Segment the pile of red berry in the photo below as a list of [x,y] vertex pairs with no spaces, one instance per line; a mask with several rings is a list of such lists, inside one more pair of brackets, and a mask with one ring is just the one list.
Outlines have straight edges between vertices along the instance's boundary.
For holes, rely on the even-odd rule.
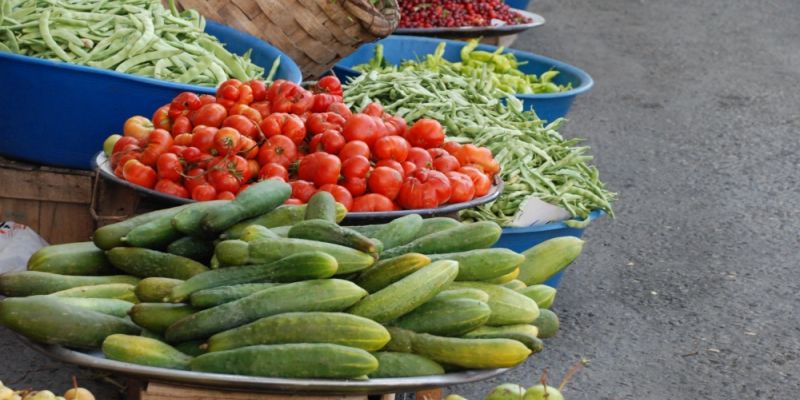
[[401,13],[401,19],[399,27],[404,28],[462,27],[467,26],[489,26],[493,19],[500,20],[507,24],[514,25],[530,22],[529,18],[513,11],[501,0],[403,0],[399,2]]
[[501,168],[488,149],[445,141],[445,134],[439,122],[422,118],[409,127],[403,118],[387,114],[379,104],[371,103],[358,113],[353,113],[342,101],[342,86],[337,78],[330,76],[321,79],[312,92],[292,82],[278,80],[268,86],[259,81],[241,82],[237,80],[226,81],[219,87],[215,96],[185,92],[157,110],[151,119],[140,116],[131,117],[125,124],[124,136],[107,140],[107,152],[116,175],[136,184],[175,196],[197,200],[231,199],[253,182],[268,179],[278,179],[289,182],[292,187],[292,196],[287,203],[303,204],[317,191],[328,191],[350,211],[388,211],[402,209],[434,208],[446,203],[459,203],[487,194],[491,187],[492,178]]

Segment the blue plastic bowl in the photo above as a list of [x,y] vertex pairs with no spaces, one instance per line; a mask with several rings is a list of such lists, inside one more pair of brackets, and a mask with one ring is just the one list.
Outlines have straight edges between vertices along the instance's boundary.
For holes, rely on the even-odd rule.
[[[559,93],[520,95],[515,96],[523,101],[525,109],[533,108],[541,120],[550,121],[566,116],[576,96],[589,90],[593,85],[593,80],[587,73],[571,65],[543,56],[511,49],[505,50],[512,53],[521,61],[528,61],[525,65],[521,66],[520,70],[529,74],[533,73],[538,75],[550,69],[556,69],[560,72],[553,82],[559,84],[572,84],[573,89]],[[408,36],[393,35],[377,42],[384,46],[384,56],[387,62],[396,65],[405,60],[421,58],[428,54],[432,54],[441,41],[447,42],[444,58],[450,61],[460,61],[460,50],[468,43],[460,41]],[[373,58],[375,42],[362,46],[355,52],[337,63],[332,70],[344,82],[348,78],[357,76],[361,73],[352,69],[352,67],[366,63]],[[479,45],[477,49],[492,52],[498,47],[487,45]]]
[[[517,252],[522,252],[538,244],[550,239],[558,237],[569,236],[581,237],[585,228],[581,229],[573,228],[568,226],[562,222],[553,222],[555,223],[544,224],[521,228],[503,228],[501,236],[497,243],[492,247],[499,248],[507,248]],[[557,288],[564,272],[564,269],[543,283],[549,286]],[[588,215],[589,221],[593,221],[603,216],[604,212],[600,210],[595,210]]]
[[[0,52],[0,82],[5,94],[0,99],[0,155],[26,160],[37,163],[81,169],[91,169],[91,160],[107,136],[115,132],[120,133],[126,119],[137,114],[148,116],[179,93],[185,91],[213,94],[215,89],[201,86],[181,84],[90,67]],[[220,24],[208,21],[206,31],[220,39],[230,51],[241,54],[252,47],[252,60],[268,70],[276,57],[282,57],[276,77],[300,83],[302,76],[298,66],[285,54],[257,38]]]
[[517,9],[526,10],[527,10],[528,5],[533,1],[527,0],[506,0],[505,2],[509,7]]

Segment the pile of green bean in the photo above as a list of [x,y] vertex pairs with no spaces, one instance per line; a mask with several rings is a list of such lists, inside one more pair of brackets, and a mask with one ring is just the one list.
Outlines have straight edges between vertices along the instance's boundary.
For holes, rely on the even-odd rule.
[[[172,0],[170,10],[165,9],[159,0],[0,0],[0,50],[36,57],[62,61],[177,82],[207,86],[215,86],[230,77],[245,81],[262,77],[265,70],[250,61],[249,52],[241,57],[231,53],[214,37],[204,32],[205,20],[194,9],[178,13]],[[268,78],[272,77],[280,59],[276,59]]]
[[559,119],[545,126],[533,111],[524,111],[521,102],[513,96],[508,97],[505,104],[498,94],[502,94],[482,72],[474,71],[474,75],[466,77],[446,65],[441,65],[438,71],[408,69],[388,71],[374,71],[358,76],[344,87],[345,102],[352,107],[360,108],[371,102],[380,102],[388,112],[402,116],[409,122],[424,117],[435,118],[445,126],[448,139],[490,148],[502,167],[501,176],[507,186],[497,201],[462,212],[462,218],[473,220],[491,220],[503,225],[509,225],[517,214],[523,202],[532,196],[554,205],[559,205],[576,217],[585,218],[592,210],[601,209],[613,215],[611,204],[617,195],[605,189],[596,167],[586,164],[593,158],[586,154],[588,147],[579,145],[581,139],[565,139],[557,132],[564,119]]

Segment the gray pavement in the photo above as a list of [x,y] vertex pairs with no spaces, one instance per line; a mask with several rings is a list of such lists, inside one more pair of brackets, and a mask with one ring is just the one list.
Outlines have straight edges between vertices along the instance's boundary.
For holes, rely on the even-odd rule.
[[[546,350],[512,372],[492,381],[447,388],[471,399],[481,399],[493,385],[509,381],[532,386],[545,366],[556,382],[579,357],[587,357],[592,364],[577,374],[564,393],[569,400],[652,399],[797,399],[800,392],[800,258],[797,254],[800,232],[800,145],[796,135],[800,127],[800,32],[800,2],[793,0],[660,0],[536,0],[531,9],[546,16],[548,24],[520,36],[514,47],[560,59],[585,69],[596,79],[595,89],[578,100],[563,133],[587,138],[605,181],[620,194],[616,220],[604,219],[588,228],[586,251],[565,275],[554,308],[562,318],[562,331],[546,343]],[[65,389],[73,373],[102,399],[113,398],[117,389],[88,372],[54,362],[25,348],[5,330],[0,330],[0,380],[13,385]]]

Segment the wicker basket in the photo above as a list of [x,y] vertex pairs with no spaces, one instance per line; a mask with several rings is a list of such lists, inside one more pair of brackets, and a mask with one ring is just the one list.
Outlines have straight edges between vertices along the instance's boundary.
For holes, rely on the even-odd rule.
[[306,78],[317,78],[329,69],[339,60],[355,51],[362,43],[371,42],[391,34],[397,26],[400,18],[397,0],[378,0],[374,6],[372,0],[176,0],[177,4],[183,9],[193,8],[208,18],[223,23],[261,38],[289,55],[298,65]]

